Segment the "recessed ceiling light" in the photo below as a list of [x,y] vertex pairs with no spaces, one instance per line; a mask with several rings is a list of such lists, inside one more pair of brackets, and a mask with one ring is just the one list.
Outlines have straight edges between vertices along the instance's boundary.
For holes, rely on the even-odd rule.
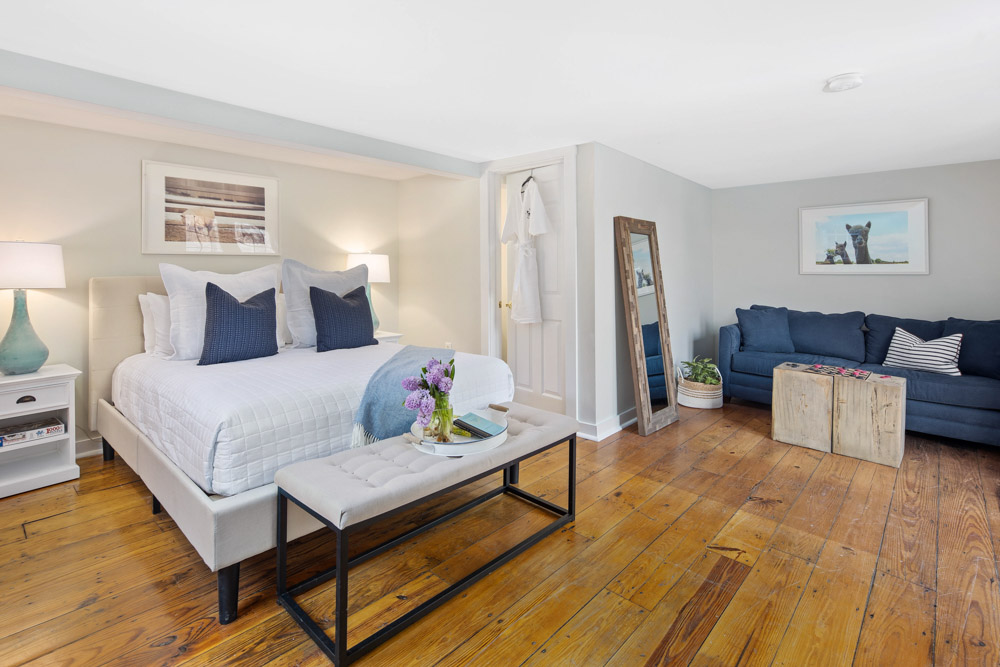
[[823,89],[826,92],[840,92],[860,87],[863,83],[863,77],[861,73],[856,72],[837,75],[828,79]]

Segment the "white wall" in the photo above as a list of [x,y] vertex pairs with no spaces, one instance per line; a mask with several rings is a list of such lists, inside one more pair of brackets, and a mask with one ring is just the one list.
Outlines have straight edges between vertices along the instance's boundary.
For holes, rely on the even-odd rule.
[[[165,143],[0,116],[0,239],[53,242],[63,244],[67,285],[65,290],[34,290],[29,293],[29,312],[38,334],[50,349],[50,363],[66,363],[87,371],[88,279],[92,276],[156,274],[159,262],[171,262],[193,269],[239,272],[291,257],[323,269],[344,269],[345,252],[366,250],[389,254],[393,270],[397,264],[397,182]],[[273,176],[279,179],[281,257],[198,257],[140,254],[141,214],[141,161],[145,159]],[[399,328],[397,301],[399,282],[374,286],[373,299],[384,328],[392,330]],[[0,332],[4,332],[10,316],[11,292],[0,290]],[[77,384],[79,423],[86,424],[86,375]]]
[[458,350],[476,353],[481,352],[480,291],[480,234],[479,181],[475,179],[455,179],[433,176],[425,176],[400,182],[398,200],[400,262],[398,277],[393,279],[399,290],[399,331],[405,334],[402,343],[440,347],[449,342]]
[[580,402],[579,419],[594,426],[599,437],[616,429],[622,418],[628,419],[635,404],[627,332],[616,256],[613,217],[626,216],[656,222],[672,346],[676,362],[710,352],[714,342],[712,314],[712,243],[710,189],[600,144],[581,145],[578,160],[579,240]]
[[[756,303],[827,312],[855,310],[915,318],[939,319],[952,316],[976,319],[1000,318],[1000,160],[715,190],[712,194],[714,277],[714,321],[717,326],[735,322],[735,309]],[[798,207],[918,198],[929,198],[930,275],[912,276],[839,276],[798,274]]]

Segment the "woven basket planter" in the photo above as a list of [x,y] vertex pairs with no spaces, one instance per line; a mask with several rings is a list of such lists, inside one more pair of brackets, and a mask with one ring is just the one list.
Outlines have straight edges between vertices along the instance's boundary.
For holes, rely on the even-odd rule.
[[711,385],[692,381],[679,376],[677,385],[678,395],[677,400],[680,405],[695,408],[710,409],[721,408],[723,404],[723,398],[722,385]]

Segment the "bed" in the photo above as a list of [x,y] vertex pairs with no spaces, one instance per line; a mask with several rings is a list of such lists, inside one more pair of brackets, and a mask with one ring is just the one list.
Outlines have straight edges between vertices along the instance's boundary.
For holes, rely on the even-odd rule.
[[[290,463],[325,456],[349,447],[354,416],[371,373],[403,347],[393,343],[317,354],[314,349],[285,349],[273,357],[199,368],[194,361],[167,361],[143,354],[142,322],[137,297],[143,292],[166,293],[158,276],[92,278],[90,282],[89,426],[103,437],[106,459],[118,455],[136,472],[218,578],[221,624],[236,618],[239,562],[275,547],[276,513],[274,471]],[[510,400],[513,395],[513,380],[507,364],[491,357],[456,353],[457,375],[452,396],[457,412]],[[321,524],[302,511],[289,513],[289,538],[294,539],[321,528]]]

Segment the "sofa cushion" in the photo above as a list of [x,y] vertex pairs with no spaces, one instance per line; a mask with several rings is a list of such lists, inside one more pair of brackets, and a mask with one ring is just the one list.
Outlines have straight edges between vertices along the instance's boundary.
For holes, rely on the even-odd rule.
[[944,330],[944,321],[929,321],[894,317],[875,314],[868,314],[865,319],[865,323],[869,331],[865,335],[865,353],[864,362],[870,364],[883,364],[896,328],[898,327],[926,341],[942,337]]
[[641,325],[644,353],[647,358],[659,355],[661,354],[661,339],[659,333],[659,325],[657,321],[652,323]]
[[849,367],[857,366],[854,362],[841,358],[799,353],[776,353],[749,351],[740,351],[733,355],[731,366],[732,371],[767,377],[772,377],[774,367],[786,362],[794,362],[808,365],[819,364]]
[[960,356],[958,360],[958,366],[961,372],[994,379],[1000,379],[1000,321],[978,321],[949,318],[944,324],[944,336],[959,333],[963,334]]
[[[840,314],[829,314],[811,311],[788,310],[789,329],[795,352],[837,357],[854,361],[859,363],[865,360],[865,338],[862,328],[865,322],[865,314],[859,310]],[[770,310],[772,306],[752,305],[751,310]]]
[[736,309],[737,316],[742,336],[743,350],[780,353],[789,353],[794,352],[794,346],[790,334],[788,320],[788,311],[784,308],[762,309]]
[[646,356],[646,371],[649,376],[664,374],[663,357],[658,354],[654,356]]
[[876,374],[902,377],[907,380],[907,399],[979,409],[1000,410],[1000,380],[971,375],[965,376],[951,376],[921,371],[883,366],[874,364],[863,364],[861,368]]

